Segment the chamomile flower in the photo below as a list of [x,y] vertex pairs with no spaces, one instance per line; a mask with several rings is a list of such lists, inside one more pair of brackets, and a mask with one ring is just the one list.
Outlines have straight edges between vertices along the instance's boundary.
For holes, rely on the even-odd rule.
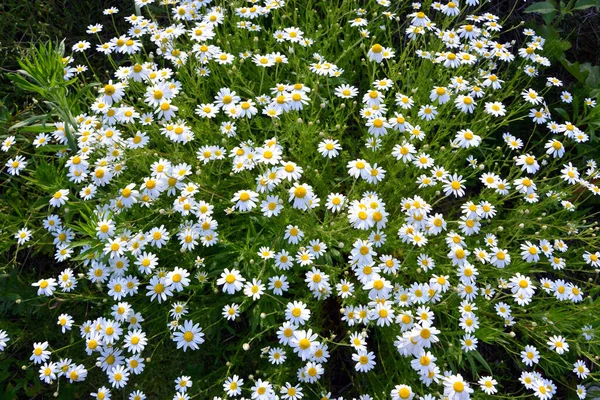
[[307,307],[305,303],[295,301],[292,303],[288,303],[286,307],[285,315],[287,320],[293,324],[300,325],[304,325],[310,317],[311,313]]
[[554,335],[549,338],[547,342],[548,345],[550,350],[553,350],[560,355],[564,354],[564,353],[569,351],[569,345],[564,337],[559,335]]
[[445,376],[443,380],[444,390],[444,396],[446,396],[452,400],[466,400],[470,398],[470,394],[473,393],[473,390],[460,374],[450,375]]
[[10,339],[8,336],[7,332],[4,330],[0,330],[0,352],[3,352],[5,349],[7,345],[7,342],[11,340]]
[[304,236],[304,232],[299,229],[298,226],[288,225],[286,228],[286,233],[285,231],[284,239],[288,241],[291,244],[297,244],[301,241]]
[[333,212],[339,212],[344,206],[346,201],[346,197],[342,194],[338,193],[332,193],[328,195],[328,196],[326,205],[327,209],[332,211]]
[[230,320],[236,320],[239,316],[239,308],[240,306],[236,304],[232,304],[230,305],[226,305],[223,307],[222,314],[225,319]]
[[264,293],[265,287],[261,280],[255,278],[250,281],[246,282],[245,286],[243,291],[246,296],[251,297],[255,301],[259,299]]
[[479,379],[478,383],[480,386],[481,390],[485,392],[488,395],[492,395],[498,392],[498,390],[495,386],[499,383],[491,376],[484,376]]
[[286,360],[286,354],[284,350],[283,352],[283,349],[277,347],[275,348],[271,348],[269,351],[269,360],[272,364],[279,365],[283,364]]
[[119,389],[125,387],[129,379],[130,374],[128,369],[122,365],[111,368],[109,375],[109,381],[114,388]]
[[367,352],[367,350],[362,350],[352,355],[352,360],[356,362],[355,367],[356,371],[361,372],[367,372],[373,369],[376,363],[375,360],[375,354],[372,352]]
[[66,314],[60,314],[58,318],[57,324],[61,326],[62,333],[66,333],[66,330],[71,330],[73,323],[73,319],[70,315]]
[[31,240],[32,234],[31,230],[27,228],[22,228],[17,232],[15,233],[14,238],[17,239],[17,244],[22,245],[27,242]]
[[504,105],[500,102],[487,102],[485,105],[485,112],[495,117],[499,117],[507,115],[506,114],[506,109]]
[[455,143],[460,147],[466,148],[473,147],[478,147],[482,140],[480,136],[475,134],[469,129],[468,129],[458,131],[455,137]]
[[335,94],[337,97],[344,98],[353,98],[357,96],[358,94],[358,90],[356,87],[346,84],[342,84],[335,89]]
[[573,367],[573,372],[581,379],[586,379],[588,376],[590,372],[588,368],[583,360],[579,360],[573,364],[574,368]]
[[57,378],[59,370],[57,364],[53,362],[48,363],[44,363],[41,367],[40,365],[39,374],[40,380],[47,384],[53,383]]
[[53,194],[53,195],[49,202],[51,206],[56,207],[60,207],[65,204],[68,200],[69,191],[66,189],[61,189],[57,191]]
[[236,203],[234,207],[240,211],[243,212],[249,211],[256,207],[256,202],[258,198],[258,193],[252,191],[246,190],[237,191],[231,201]]
[[241,391],[243,386],[244,380],[238,377],[238,375],[234,375],[227,378],[223,384],[223,389],[229,397],[235,397],[241,394]]
[[244,282],[247,281],[241,275],[239,271],[235,269],[230,270],[226,268],[217,281],[217,285],[223,285],[223,292],[230,294],[234,293],[241,290]]
[[464,196],[465,192],[465,188],[462,184],[466,181],[461,178],[463,177],[456,174],[452,174],[454,175],[448,177],[444,182],[444,193],[448,196],[452,194],[456,197],[460,197]]
[[45,342],[37,342],[33,344],[33,349],[31,357],[28,359],[34,362],[34,364],[40,364],[46,361],[50,357],[51,351],[47,350],[49,345],[47,341]]
[[41,279],[37,282],[30,285],[38,288],[37,293],[38,296],[44,295],[47,296],[52,296],[53,293],[56,288],[57,284],[56,280],[52,278],[48,278],[50,279]]
[[14,158],[12,158],[7,161],[5,165],[7,167],[7,171],[9,174],[18,176],[24,169],[27,165],[27,163],[26,159],[22,156],[17,156]]
[[183,348],[184,353],[188,348],[192,350],[197,350],[200,344],[204,343],[204,333],[202,333],[202,329],[200,328],[199,324],[194,324],[193,321],[187,320],[183,322],[183,324],[178,326],[178,331],[174,333],[174,337],[173,339],[176,343],[178,349]]

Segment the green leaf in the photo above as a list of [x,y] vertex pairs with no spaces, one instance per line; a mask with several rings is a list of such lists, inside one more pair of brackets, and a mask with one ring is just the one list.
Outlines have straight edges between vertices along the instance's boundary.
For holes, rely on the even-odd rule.
[[[539,33],[546,41],[544,47],[544,55],[552,60],[557,61],[565,57],[565,51],[571,48],[572,46],[570,42],[561,38],[561,37],[558,31],[550,25],[543,25],[538,29]],[[544,15],[544,18],[549,18],[551,22],[554,17],[551,13],[547,15]]]
[[545,14],[542,15],[542,19],[543,18],[546,25],[551,25],[552,21],[555,19],[556,15],[556,11],[552,11],[552,12]]
[[[11,74],[7,74],[7,77],[18,87],[25,91],[34,92],[43,95],[44,91],[38,86],[31,83],[24,78],[18,74],[15,73]],[[28,75],[23,71],[18,71],[23,75]]]
[[600,87],[600,66],[594,65],[588,62],[580,65],[580,70],[583,72],[588,71],[588,75],[586,79],[585,84],[591,88]]
[[491,368],[487,362],[481,355],[478,351],[474,351],[472,352],[468,352],[473,355],[478,362],[484,367],[487,369],[490,374],[493,374],[493,372]]
[[[52,132],[57,129],[56,128],[52,126],[43,124],[36,124],[38,125],[33,125],[25,126],[19,129],[20,132],[30,132],[34,133],[47,132]],[[14,126],[10,128],[13,130]]]
[[[100,246],[96,246],[89,249],[73,257],[72,256],[72,260],[77,261],[82,261],[88,259],[90,259],[90,256],[96,256],[97,254],[102,252],[102,248]],[[71,246],[76,247],[84,246],[88,244],[91,245],[92,241],[79,241],[75,244]]]
[[68,147],[64,145],[48,145],[37,148],[36,151],[38,153],[56,153],[60,151],[64,150]]
[[556,10],[555,7],[550,3],[546,1],[542,2],[537,2],[530,5],[524,12],[525,13],[530,13],[549,14],[557,11]]
[[581,83],[585,84],[588,76],[590,72],[589,70],[582,69],[579,62],[571,63],[564,58],[560,60],[560,61],[563,66],[567,69],[567,71]]
[[578,0],[575,4],[572,10],[582,10],[593,7],[600,8],[600,1],[596,0]]
[[473,359],[469,353],[466,353],[465,357],[466,359],[469,363],[471,369],[472,375],[472,379],[475,380],[476,378],[476,376],[477,368]]
[[590,140],[593,144],[594,143],[598,141],[598,136],[596,136],[595,132],[596,132],[594,127],[591,125],[589,125],[586,131],[588,134],[589,132]]
[[564,118],[567,120],[570,120],[570,118],[567,112],[562,108],[554,108],[554,112],[555,111],[559,114]]
[[32,116],[9,127],[9,130],[21,129],[30,125],[38,122],[42,122],[43,125],[48,117],[48,115],[44,114],[46,115],[36,115]]

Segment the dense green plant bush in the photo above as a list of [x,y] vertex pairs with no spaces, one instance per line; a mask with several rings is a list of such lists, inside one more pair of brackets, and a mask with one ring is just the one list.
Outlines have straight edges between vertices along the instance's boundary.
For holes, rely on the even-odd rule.
[[[18,308],[25,302],[38,302],[49,324],[34,327],[24,318],[0,330],[0,346],[12,367],[3,377],[7,392],[93,398],[323,398],[462,399],[488,397],[586,398],[587,385],[598,379],[598,277],[600,257],[595,196],[600,193],[595,147],[586,129],[600,117],[595,99],[574,97],[557,78],[544,74],[550,63],[544,55],[544,40],[531,29],[502,26],[502,16],[492,15],[480,1],[406,3],[342,1],[275,1],[214,5],[209,1],[169,1],[135,0],[142,14],[125,16],[130,28],[122,33],[114,23],[120,11],[110,7],[102,24],[88,26],[89,40],[77,41],[66,52],[64,44],[37,46],[10,77],[15,86],[35,94],[42,114],[16,125],[3,140],[5,192],[15,200],[14,214],[3,215],[4,252],[15,256],[3,279],[20,281],[13,264],[35,267],[18,255],[32,251],[42,259],[50,250],[55,262],[11,301]],[[114,69],[106,79],[91,58],[103,54]],[[521,42],[503,42],[503,32],[521,29]],[[26,341],[27,352],[6,353]],[[114,25],[117,35],[104,35],[108,25]]]

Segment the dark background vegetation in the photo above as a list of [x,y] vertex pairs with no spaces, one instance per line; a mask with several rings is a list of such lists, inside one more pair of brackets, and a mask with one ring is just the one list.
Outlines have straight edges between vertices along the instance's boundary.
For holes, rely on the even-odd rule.
[[[8,128],[34,112],[36,107],[30,95],[18,90],[8,79],[6,74],[19,68],[17,60],[27,54],[29,48],[41,42],[65,40],[67,50],[76,42],[87,38],[87,26],[102,21],[104,28],[103,38],[115,32],[115,26],[121,33],[128,29],[122,17],[134,13],[133,1],[115,0],[0,0],[0,137],[5,136]],[[547,47],[553,66],[549,73],[563,80],[567,89],[583,98],[593,94],[596,87],[600,88],[600,81],[590,73],[582,79],[575,76],[564,67],[564,59],[571,63],[589,64],[591,69],[600,65],[600,14],[596,8],[589,8],[568,16],[550,30],[539,14],[523,13],[532,1],[510,0],[494,0],[489,11],[500,16],[505,26],[513,26],[525,20],[525,25],[548,34]],[[19,259],[14,259],[12,251],[0,252],[0,265],[8,267],[0,276],[0,319],[10,326],[16,326],[24,319],[36,320],[36,324],[54,326],[55,320],[45,312],[41,302],[31,301],[15,304],[17,293],[31,293],[30,282],[38,279],[40,275],[57,275],[61,267],[53,263],[52,251],[48,245],[48,254],[19,251]],[[4,386],[8,382],[13,382],[23,390],[27,398],[51,395],[43,392],[35,369],[21,370],[16,360],[27,360],[31,351],[30,343],[41,338],[34,338],[24,332],[23,337],[11,339],[8,358],[0,364],[0,399],[9,398],[16,388]],[[7,213],[14,210],[0,180],[0,212]],[[121,10],[111,26],[108,18],[102,14],[103,10],[113,6]],[[522,40],[520,28],[506,34],[505,41]],[[60,394],[61,398],[74,397],[66,387]],[[106,58],[92,56],[92,62],[103,63]],[[108,65],[100,65],[99,71],[110,69]],[[94,307],[94,304],[81,304],[82,308]],[[157,376],[156,384],[161,385],[161,378]]]
[[[64,39],[68,50],[72,44],[89,37],[86,32],[87,26],[103,21],[105,37],[108,31],[114,33],[115,27],[122,32],[128,29],[122,17],[134,13],[133,1],[109,0],[2,0],[0,7],[0,129],[10,126],[25,117],[32,106],[31,97],[15,88],[7,78],[5,73],[18,69],[17,60],[25,55],[31,46],[48,40],[57,41]],[[590,73],[587,80],[580,81],[558,61],[561,57],[571,63],[589,64],[591,67],[600,65],[600,12],[594,7],[579,11],[565,17],[550,30],[540,14],[524,13],[533,1],[503,0],[493,0],[488,11],[500,16],[505,26],[513,26],[524,20],[526,26],[534,28],[546,36],[553,65],[551,72],[565,82],[568,88],[586,97],[593,88],[600,88],[600,69],[596,74]],[[107,17],[102,14],[103,10],[115,6],[121,11],[115,19],[113,25],[106,23]],[[508,33],[505,40],[522,40],[521,30],[517,29]],[[97,62],[106,62],[104,57],[98,57]],[[100,72],[108,68],[99,68]]]
[[[19,69],[18,60],[26,55],[29,49],[39,43],[50,41],[59,42],[64,38],[67,50],[73,43],[88,38],[87,26],[101,22],[109,36],[116,30],[110,23],[110,18],[103,15],[103,9],[116,6],[121,11],[115,19],[116,27],[121,31],[126,31],[127,27],[122,17],[134,13],[133,1],[113,0],[0,0],[0,137],[6,137],[10,126],[39,112],[30,93],[25,93],[12,84],[6,74]],[[54,262],[50,243],[48,246],[38,246],[43,250],[33,253],[32,248],[19,250],[17,258],[13,248],[7,251],[0,251],[0,327],[11,332],[19,331],[25,319],[37,325],[53,327],[56,322],[41,300],[26,300],[19,304],[14,301],[24,293],[32,293],[30,283],[37,280],[43,275],[56,275],[64,268]],[[23,331],[20,337],[11,336],[6,355],[0,362],[0,399],[27,398],[52,398],[52,393],[45,390],[37,375],[37,368],[29,368],[24,372],[20,367],[29,359],[31,342],[49,339],[40,337],[38,333]],[[4,175],[0,180],[0,214],[15,214],[16,218],[27,218],[27,205],[19,198],[12,198],[11,182]],[[76,399],[73,384],[61,387],[59,399]],[[91,301],[79,305],[81,313],[98,306]],[[104,57],[92,58],[92,63],[104,62]],[[163,384],[158,375],[155,380],[158,386]],[[21,210],[24,215],[16,215],[15,210]],[[109,66],[103,66],[98,70],[106,70]],[[74,312],[71,310],[63,310],[59,312]],[[6,228],[0,225],[0,232]],[[55,307],[61,308],[58,302]]]
[[[123,17],[134,13],[134,1],[112,0],[1,0],[0,5],[0,105],[3,101],[10,113],[14,116],[27,110],[31,99],[24,93],[17,91],[6,76],[6,72],[12,71],[18,68],[17,60],[27,53],[28,49],[37,43],[51,40],[56,42],[64,39],[68,50],[72,44],[89,37],[86,31],[89,25],[100,23],[104,24],[104,32],[114,33],[114,27],[106,22],[111,20],[103,14],[103,10],[110,7],[117,7],[120,11],[114,20],[117,28],[122,32],[128,28]],[[97,59],[103,60],[104,56]]]
[[[87,26],[102,21],[107,21],[101,12],[108,7],[117,7],[121,11],[115,19],[117,28],[127,29],[122,17],[134,13],[133,1],[108,0],[1,0],[0,8],[0,104],[5,104],[11,114],[27,109],[28,99],[24,93],[17,92],[4,73],[18,68],[17,60],[34,44],[49,40],[59,41],[66,37],[67,48],[74,43],[89,36],[86,32]],[[571,62],[589,63],[595,66],[600,65],[600,13],[594,7],[579,12],[562,20],[557,29],[561,39],[572,44],[565,52],[565,58]],[[511,26],[525,20],[527,26],[540,27],[545,23],[540,15],[523,13],[533,1],[503,0],[493,0],[489,10],[503,19],[512,12],[504,25]],[[573,82],[573,78],[560,64],[555,66],[556,75],[563,78],[568,82]],[[114,31],[113,26],[103,23],[105,31]],[[513,31],[515,39],[520,39],[519,30]],[[514,8],[515,1],[519,2]]]

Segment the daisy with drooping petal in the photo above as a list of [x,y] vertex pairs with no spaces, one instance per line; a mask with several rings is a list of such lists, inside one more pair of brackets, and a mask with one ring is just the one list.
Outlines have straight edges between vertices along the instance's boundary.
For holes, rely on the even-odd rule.
[[25,158],[22,156],[16,156],[16,157],[8,160],[5,165],[7,167],[7,171],[9,174],[18,176],[23,169],[27,166],[27,162]]
[[559,335],[553,335],[555,336],[551,336],[547,342],[548,345],[550,350],[553,350],[560,355],[564,354],[564,352],[568,352],[569,350],[569,345],[564,337]]
[[232,199],[232,202],[236,202],[234,207],[240,211],[243,212],[249,211],[255,208],[258,197],[258,193],[251,191],[245,190],[237,191]]
[[452,400],[468,400],[473,390],[460,374],[455,375],[451,375],[445,376],[443,381],[444,387],[444,396],[446,396]]
[[47,341],[45,342],[37,342],[33,344],[33,349],[31,357],[28,359],[34,362],[34,364],[40,364],[46,361],[50,356],[51,352],[47,349],[49,345]]
[[54,207],[60,207],[65,204],[68,200],[69,191],[66,189],[61,189],[54,193],[54,194],[50,200],[49,204]]

